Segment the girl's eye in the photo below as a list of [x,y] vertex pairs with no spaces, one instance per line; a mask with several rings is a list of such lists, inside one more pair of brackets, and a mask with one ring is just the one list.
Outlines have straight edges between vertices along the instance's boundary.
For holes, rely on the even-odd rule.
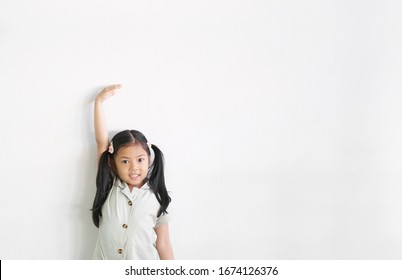
[[140,158],[139,161],[140,162],[144,162],[146,160],[144,158]]
[[123,165],[124,164],[127,164],[128,162],[128,160],[122,160]]

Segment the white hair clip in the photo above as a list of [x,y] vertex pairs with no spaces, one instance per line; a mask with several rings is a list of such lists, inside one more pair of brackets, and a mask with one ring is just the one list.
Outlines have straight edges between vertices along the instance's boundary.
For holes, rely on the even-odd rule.
[[108,148],[108,152],[111,154],[113,154],[114,150],[113,146],[113,142],[111,141]]
[[152,144],[148,142],[147,145],[149,147],[150,153],[150,161],[148,170],[147,177],[150,178],[153,170],[153,165],[155,157],[155,154],[153,149],[152,148]]
[[147,144],[149,148],[150,152],[150,166],[152,166],[155,158],[155,154],[153,149],[152,148],[152,144],[148,142]]

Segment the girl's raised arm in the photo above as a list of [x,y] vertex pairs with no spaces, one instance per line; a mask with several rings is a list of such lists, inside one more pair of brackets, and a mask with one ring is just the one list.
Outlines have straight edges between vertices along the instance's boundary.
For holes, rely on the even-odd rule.
[[94,118],[95,136],[97,145],[98,155],[98,161],[100,156],[104,151],[108,149],[109,140],[107,126],[103,108],[103,102],[113,95],[115,95],[117,90],[121,88],[121,84],[115,84],[117,85],[112,85],[104,88],[97,96],[95,100],[94,114]]

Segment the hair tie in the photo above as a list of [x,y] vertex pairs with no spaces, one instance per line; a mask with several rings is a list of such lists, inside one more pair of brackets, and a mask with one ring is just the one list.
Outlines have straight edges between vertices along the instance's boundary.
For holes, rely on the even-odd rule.
[[113,142],[111,141],[108,148],[108,152],[111,154],[113,154],[114,150],[113,146]]
[[[152,166],[154,162],[155,156],[154,150],[152,148],[152,144],[148,142],[147,144],[149,148],[150,152],[150,167],[152,170],[152,168],[151,165]],[[150,169],[149,172],[151,171]]]

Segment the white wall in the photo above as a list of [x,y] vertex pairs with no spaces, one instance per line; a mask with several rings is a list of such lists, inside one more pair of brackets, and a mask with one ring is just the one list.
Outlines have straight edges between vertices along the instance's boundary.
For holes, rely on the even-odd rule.
[[105,105],[109,127],[114,131],[129,128],[140,130],[164,151],[167,165],[166,181],[174,194],[174,221],[171,225],[172,240],[177,259],[402,259],[402,112],[402,36],[401,1],[208,1],[155,1],[1,0],[0,5],[0,66],[1,88],[0,116],[1,134],[0,259],[87,259],[91,256],[97,229],[92,225],[90,211],[95,190],[96,160],[92,121],[93,97],[104,85],[122,82],[124,89]]

